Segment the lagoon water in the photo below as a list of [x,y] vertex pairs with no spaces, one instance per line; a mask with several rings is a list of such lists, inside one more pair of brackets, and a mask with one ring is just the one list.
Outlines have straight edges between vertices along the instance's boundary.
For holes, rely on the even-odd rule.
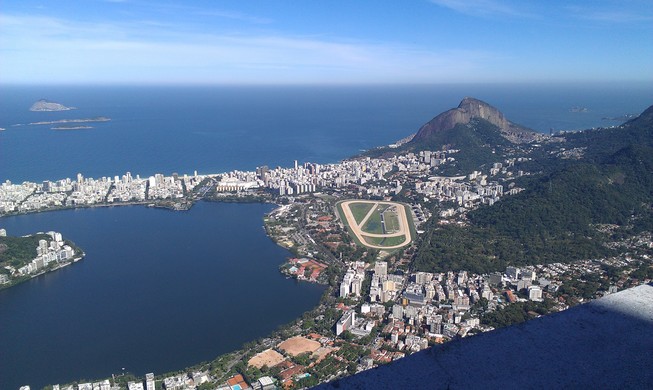
[[[37,388],[50,383],[105,378],[124,369],[139,374],[176,370],[238,348],[243,343],[265,335],[316,305],[324,288],[284,279],[276,268],[289,254],[264,235],[262,217],[272,205],[199,203],[187,212],[174,212],[137,206],[59,211],[0,219],[0,226],[13,236],[56,229],[85,249],[88,257],[80,263],[0,292],[0,388],[12,389],[27,383]],[[291,166],[294,160],[324,163],[335,162],[369,148],[389,144],[412,133],[438,113],[456,106],[464,96],[475,96],[499,108],[511,120],[543,132],[615,125],[620,122],[601,119],[639,113],[653,103],[653,86],[630,83],[581,85],[457,85],[352,87],[31,87],[3,86],[0,92],[0,145],[0,182],[56,180],[81,173],[88,177],[123,175],[126,171],[146,177],[155,173],[216,173],[236,169],[252,170],[260,165]],[[110,116],[111,122],[94,123],[91,130],[54,131],[48,126],[13,126],[27,122]],[[27,111],[33,102],[43,98],[79,108],[73,111],[44,113]],[[587,107],[588,112],[570,112],[573,106]]]
[[244,343],[266,335],[315,306],[324,290],[321,286],[286,279],[278,271],[278,266],[290,254],[266,237],[261,217],[274,206],[265,204],[199,203],[186,213],[136,206],[71,210],[5,218],[0,223],[12,236],[51,230],[60,231],[86,251],[85,259],[68,267],[0,292],[0,389],[15,389],[26,383],[37,389],[49,383],[62,383],[83,378],[92,379],[105,378],[125,370],[141,375],[147,372],[163,373],[211,359],[238,348]]

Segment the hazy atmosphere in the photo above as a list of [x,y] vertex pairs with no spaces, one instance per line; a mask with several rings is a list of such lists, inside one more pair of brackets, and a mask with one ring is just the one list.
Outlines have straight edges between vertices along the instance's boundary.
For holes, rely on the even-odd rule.
[[649,1],[499,1],[491,0],[331,1],[309,2],[273,1],[149,1],[145,0],[67,1],[45,2],[40,0],[15,1],[7,0],[0,7],[0,83],[66,84],[297,84],[400,83],[649,80],[653,77],[653,8]]

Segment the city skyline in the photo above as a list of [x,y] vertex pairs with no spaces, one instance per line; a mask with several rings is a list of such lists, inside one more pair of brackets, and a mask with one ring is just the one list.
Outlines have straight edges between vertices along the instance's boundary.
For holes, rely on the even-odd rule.
[[109,0],[78,3],[64,0],[55,5],[38,1],[5,2],[0,10],[0,84],[336,84],[534,82],[605,81],[651,81],[653,61],[653,8],[647,1],[615,2],[606,0],[592,3],[555,1],[546,3],[484,0],[466,1],[451,0],[413,1],[313,2],[301,3],[256,1],[211,3],[170,1]]

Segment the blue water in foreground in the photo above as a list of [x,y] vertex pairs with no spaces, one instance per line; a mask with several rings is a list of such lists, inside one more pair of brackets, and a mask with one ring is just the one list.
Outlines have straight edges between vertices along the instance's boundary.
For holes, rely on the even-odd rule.
[[[88,257],[80,263],[0,292],[0,389],[14,389],[25,383],[37,388],[45,384],[107,377],[124,369],[137,373],[174,371],[238,348],[245,342],[263,336],[317,304],[322,287],[297,283],[284,279],[276,269],[289,253],[275,245],[263,232],[261,216],[272,208],[268,205],[199,204],[186,213],[135,207],[100,208],[46,213],[0,219],[0,226],[13,236],[56,229],[85,249]],[[629,84],[523,85],[449,85],[353,87],[41,87],[0,86],[0,144],[0,182],[56,180],[81,173],[88,177],[123,175],[126,171],[146,177],[155,173],[217,173],[235,169],[252,170],[261,165],[292,166],[293,160],[326,163],[336,162],[364,150],[389,144],[410,134],[439,113],[456,106],[465,95],[482,99],[500,109],[509,119],[539,131],[579,129],[620,124],[601,118],[639,113],[653,103],[653,85]],[[31,122],[95,117],[110,116],[111,122],[90,124],[94,130],[51,131],[49,126],[12,126]],[[42,98],[79,108],[63,112],[29,112],[32,103]],[[569,112],[573,106],[587,107],[588,113]]]
[[55,229],[87,251],[85,259],[68,267],[0,292],[0,389],[17,389],[20,385],[29,384],[34,388],[81,379],[105,378],[124,369],[139,375],[152,371],[158,373],[181,369],[236,349],[244,343],[266,335],[315,306],[324,290],[321,286],[286,279],[278,271],[278,266],[291,254],[273,243],[265,234],[261,217],[273,207],[265,204],[199,203],[186,213],[136,206],[59,211],[0,219],[0,225],[14,236]]

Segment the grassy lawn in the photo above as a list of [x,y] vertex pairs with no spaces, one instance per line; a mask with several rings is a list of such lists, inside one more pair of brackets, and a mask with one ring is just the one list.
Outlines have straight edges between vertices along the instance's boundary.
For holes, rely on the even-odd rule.
[[381,216],[377,208],[372,214],[367,221],[364,226],[360,227],[363,232],[379,234],[383,234],[383,228],[381,222]]
[[[386,230],[389,233],[398,232],[400,227],[399,220],[397,213],[393,211],[386,211],[384,214],[384,218]],[[400,210],[401,213],[404,210]]]
[[349,207],[357,223],[360,224],[369,211],[375,205],[371,203],[350,203]]
[[370,245],[383,246],[391,247],[403,243],[405,239],[405,235],[394,237],[385,237],[387,238],[379,237],[364,237],[366,243]]

